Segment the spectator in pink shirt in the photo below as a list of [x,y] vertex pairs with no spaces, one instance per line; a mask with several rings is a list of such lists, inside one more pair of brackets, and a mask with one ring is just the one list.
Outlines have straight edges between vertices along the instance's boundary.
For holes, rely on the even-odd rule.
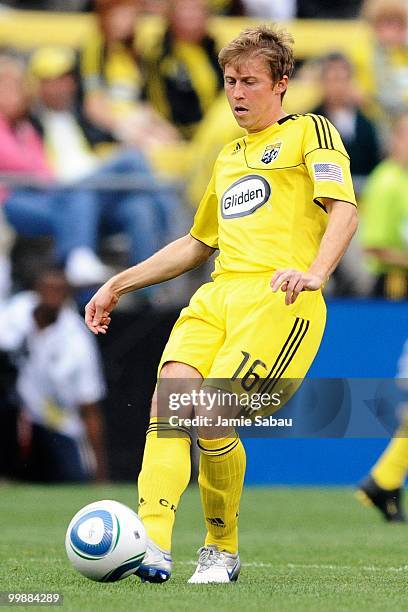
[[16,58],[0,55],[0,173],[13,175],[17,186],[8,188],[3,185],[0,192],[0,197],[3,204],[6,218],[19,235],[36,236],[50,235],[54,237],[57,260],[65,263],[66,271],[70,280],[80,284],[93,284],[103,280],[108,270],[93,251],[87,247],[87,226],[80,221],[87,207],[92,207],[94,195],[88,190],[59,187],[54,180],[46,159],[44,148],[40,137],[27,117],[28,107],[28,97],[26,88],[24,67]]
[[[71,53],[63,47],[36,52],[32,61],[39,92],[34,125],[27,118],[27,96],[25,92],[23,67],[17,62],[9,57],[0,57],[0,171],[17,175],[24,183],[3,194],[6,217],[17,233],[30,236],[49,235],[54,238],[58,263],[64,263],[67,277],[72,285],[82,286],[101,283],[112,273],[96,256],[100,233],[107,234],[125,232],[130,242],[129,255],[131,265],[147,258],[158,248],[167,224],[168,213],[166,205],[172,201],[170,195],[154,191],[154,178],[140,153],[134,150],[120,150],[107,160],[101,162],[86,141],[86,135],[75,112],[74,103],[75,85]],[[144,175],[148,187],[135,189],[98,189],[98,180],[104,179],[105,174],[120,178],[124,175]],[[51,154],[52,169],[48,166],[43,141],[47,143],[47,154]]]

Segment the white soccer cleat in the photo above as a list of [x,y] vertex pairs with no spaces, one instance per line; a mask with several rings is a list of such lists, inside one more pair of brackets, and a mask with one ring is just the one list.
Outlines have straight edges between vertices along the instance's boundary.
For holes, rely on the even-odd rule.
[[199,549],[199,556],[197,568],[194,573],[188,581],[188,583],[193,584],[224,583],[235,582],[238,578],[241,566],[238,554],[234,555],[224,551],[220,551],[217,546],[210,545]]
[[172,559],[170,553],[161,549],[148,537],[147,544],[147,550],[142,563],[135,573],[144,582],[162,583],[170,579],[172,568]]

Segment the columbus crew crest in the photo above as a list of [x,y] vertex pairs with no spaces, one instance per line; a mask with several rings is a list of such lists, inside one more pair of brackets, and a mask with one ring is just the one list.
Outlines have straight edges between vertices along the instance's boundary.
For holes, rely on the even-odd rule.
[[268,164],[276,160],[280,152],[281,147],[283,143],[279,141],[275,143],[270,145],[267,145],[264,152],[262,157],[261,160],[264,164]]

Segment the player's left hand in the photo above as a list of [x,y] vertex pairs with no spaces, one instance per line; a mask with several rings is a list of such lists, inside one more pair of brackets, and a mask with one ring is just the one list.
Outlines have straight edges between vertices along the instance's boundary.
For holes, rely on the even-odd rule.
[[277,292],[280,287],[283,292],[286,292],[285,303],[287,305],[293,304],[301,291],[311,291],[318,290],[323,285],[324,279],[318,275],[307,272],[303,272],[293,269],[284,269],[282,270],[277,270],[272,277],[270,284],[273,292]]

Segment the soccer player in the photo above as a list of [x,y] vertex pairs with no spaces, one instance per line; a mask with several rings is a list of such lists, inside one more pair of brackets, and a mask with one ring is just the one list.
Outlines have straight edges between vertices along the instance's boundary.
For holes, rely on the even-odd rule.
[[408,459],[407,418],[405,414],[404,421],[371,470],[369,475],[359,484],[356,493],[356,497],[363,505],[376,507],[387,522],[396,523],[406,521],[404,510],[402,504],[403,488],[408,470]]
[[[233,114],[239,125],[247,130],[247,135],[224,147],[216,161],[212,177],[196,214],[190,234],[176,240],[144,262],[117,275],[101,287],[86,307],[86,322],[93,333],[106,333],[110,322],[110,314],[122,294],[173,278],[203,263],[218,249],[212,281],[199,288],[176,322],[159,365],[159,382],[171,378],[179,392],[194,379],[199,385],[209,379],[233,379],[239,371],[242,378],[256,367],[264,379],[304,377],[319,347],[325,324],[325,307],[321,288],[339,261],[356,229],[356,209],[347,153],[335,128],[323,117],[311,115],[287,115],[282,108],[282,102],[293,68],[292,38],[286,33],[262,25],[245,31],[220,51],[219,60],[223,70],[225,91]],[[240,568],[238,552],[238,514],[245,469],[245,450],[237,434],[228,428],[224,436],[219,428],[202,427],[197,431],[200,453],[199,484],[207,533],[191,583],[225,583],[237,580]],[[177,505],[190,479],[190,439],[183,426],[166,437],[170,422],[158,416],[157,390],[153,398],[142,468],[139,478],[139,514],[145,525],[150,539],[148,552],[137,575],[153,583],[168,580],[171,572],[171,538]]]
[[[404,402],[402,409],[402,418],[401,423],[390,442],[368,474],[358,486],[356,494],[357,499],[365,505],[377,508],[385,520],[391,523],[405,522],[406,518],[402,502],[404,485],[408,471],[408,417],[407,406]],[[399,384],[406,391],[406,380],[408,376],[408,339],[404,344],[403,351],[398,363],[397,379],[401,379]]]

